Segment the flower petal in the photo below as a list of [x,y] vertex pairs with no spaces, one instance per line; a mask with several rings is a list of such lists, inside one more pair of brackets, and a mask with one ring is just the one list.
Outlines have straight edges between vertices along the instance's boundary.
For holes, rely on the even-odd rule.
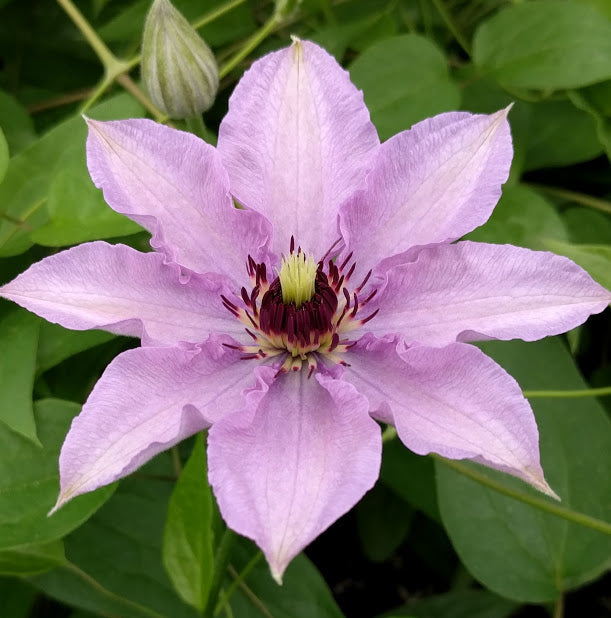
[[240,360],[241,353],[223,346],[230,338],[217,337],[204,343],[199,349],[163,348],[138,348],[126,351],[113,360],[97,383],[79,415],[74,420],[60,453],[60,476],[61,492],[54,510],[76,496],[112,482],[129,474],[155,455],[214,422],[242,405],[242,391],[254,383],[251,365]]
[[410,450],[422,455],[433,452],[452,459],[471,459],[521,478],[543,492],[555,496],[545,481],[539,458],[538,431],[534,415],[517,382],[498,365],[477,348],[463,343],[455,343],[443,348],[418,347],[406,349],[395,341],[377,339],[367,334],[351,351],[346,376],[369,400],[373,415],[391,418],[401,440]]
[[203,341],[212,332],[223,332],[238,336],[243,333],[243,327],[222,305],[220,294],[228,293],[221,277],[192,275],[185,284],[180,281],[180,269],[176,265],[164,264],[164,257],[155,253],[141,253],[124,245],[111,245],[100,241],[80,245],[49,257],[35,264],[11,282],[0,288],[0,295],[51,321],[70,329],[81,330],[100,328],[119,334],[141,337],[145,343],[163,345],[183,341],[195,343]]
[[474,115],[463,112],[445,113],[419,123],[388,140],[379,148],[373,170],[368,176],[366,188],[341,208],[340,227],[349,251],[353,251],[367,271],[385,258],[402,253],[415,246],[455,240],[487,221],[501,194],[501,185],[507,180],[513,153],[506,109],[491,115]]
[[385,286],[370,303],[369,310],[381,309],[379,313],[366,327],[373,334],[400,333],[410,342],[418,342],[425,345],[442,346],[457,340],[468,341],[496,338],[504,340],[519,338],[530,341],[567,331],[584,322],[590,314],[601,312],[611,302],[611,294],[592,280],[588,273],[567,258],[546,252],[539,252],[509,245],[492,245],[483,243],[461,242],[454,245],[442,245],[421,249],[417,261],[396,266],[387,272]]
[[87,145],[88,167],[94,183],[103,190],[105,199],[113,209],[128,216],[153,233],[151,244],[172,260],[197,272],[219,272],[240,281],[245,278],[245,266],[248,253],[258,262],[267,260],[266,245],[272,227],[259,213],[234,208],[229,191],[229,181],[216,150],[192,134],[175,130],[144,119],[135,120],[104,122],[88,120],[89,134]]
[[361,184],[379,141],[361,93],[351,83],[348,75],[327,52],[310,42],[296,40],[290,48],[269,54],[253,64],[238,84],[230,100],[229,111],[222,122],[219,131],[218,148],[230,177],[232,193],[241,203],[262,213],[274,223],[274,245],[276,252],[288,252],[291,234],[303,249],[319,260],[339,236],[336,219],[339,207]]
[[378,476],[381,456],[380,427],[367,415],[367,401],[348,383],[319,375],[309,380],[305,371],[282,375],[274,381],[274,372],[265,368],[260,372],[261,390],[252,393],[245,409],[225,417],[212,427],[208,438],[209,476],[223,517],[231,528],[255,541],[265,554],[275,579],[280,583],[283,572],[292,558],[333,522],[352,507],[375,482]]

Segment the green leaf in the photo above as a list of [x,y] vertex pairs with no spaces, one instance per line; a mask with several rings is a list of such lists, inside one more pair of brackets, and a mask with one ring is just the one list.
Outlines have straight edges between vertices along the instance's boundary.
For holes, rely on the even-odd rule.
[[[25,251],[33,244],[29,234],[49,221],[46,204],[52,182],[62,168],[62,156],[67,150],[80,149],[84,153],[86,136],[86,128],[84,120],[79,116],[74,116],[55,127],[26,149],[11,159],[4,181],[0,185],[0,256],[16,255]],[[130,96],[123,94],[112,98],[91,110],[91,116],[100,119],[134,117],[142,114],[142,109]]]
[[405,539],[409,531],[413,515],[413,511],[403,499],[379,482],[358,504],[356,508],[356,517],[359,536],[364,553],[372,562],[382,562],[388,559]]
[[9,575],[30,575],[45,572],[65,562],[64,548],[61,540],[56,540],[48,543],[37,545],[24,545],[12,550],[8,550],[0,551],[0,574]]
[[[336,58],[341,60],[347,47],[355,47],[362,44],[369,37],[378,35],[381,29],[383,33],[383,39],[396,34],[396,25],[392,19],[388,24],[389,16],[381,12],[370,4],[370,11],[362,15],[358,12],[354,14],[354,2],[349,5],[350,13],[345,19],[340,18],[337,24],[330,25],[316,32],[311,39],[322,47]],[[389,32],[388,28],[395,28]]]
[[2,344],[2,352],[0,356],[0,425],[7,427],[40,447],[36,431],[32,401],[32,397],[39,332],[41,320],[36,316],[19,308],[8,313],[0,322],[0,340]]
[[[289,565],[283,577],[283,586],[278,586],[271,576],[267,564],[261,559],[244,580],[248,590],[248,594],[241,587],[236,589],[230,599],[230,603],[234,616],[241,618],[259,618],[270,615],[276,618],[341,618],[342,614],[335,602],[323,578],[312,564],[304,555],[300,553]],[[256,551],[252,543],[242,538],[237,538],[232,549],[232,561],[238,574],[247,563]]]
[[601,17],[597,10],[571,2],[552,0],[540,0],[536,2],[527,2],[509,6],[481,24],[475,34],[473,46],[473,60],[482,73],[491,75],[506,87],[550,90],[579,87],[611,78],[611,23]]
[[468,589],[451,591],[447,593],[416,600],[400,611],[395,610],[390,618],[401,616],[415,618],[506,618],[518,608],[517,603],[503,598],[484,590],[473,590]]
[[589,208],[574,206],[563,211],[562,216],[568,229],[571,242],[589,244],[611,244],[611,217],[600,212],[595,211]]
[[460,95],[457,85],[452,82],[449,76],[446,59],[436,46],[425,38],[418,35],[409,34],[386,39],[365,50],[350,66],[350,76],[357,87],[363,89],[365,101],[371,113],[372,119],[382,140],[408,128],[415,123],[435,114],[457,108],[460,103]]
[[0,90],[0,124],[3,128],[10,153],[13,156],[36,139],[36,135],[32,120],[24,107],[14,98],[5,92]]
[[482,226],[467,235],[467,239],[475,241],[499,244],[509,243],[537,250],[547,249],[546,239],[553,238],[567,241],[567,233],[564,222],[556,210],[548,201],[535,191],[523,185],[517,185],[503,188],[503,193],[489,220]]
[[94,516],[64,539],[68,562],[56,569],[30,579],[32,583],[49,595],[65,603],[100,615],[127,618],[159,617],[176,618],[197,618],[198,612],[184,603],[176,594],[163,568],[161,550],[166,511],[173,484],[171,459],[167,453],[163,453],[133,475],[123,480],[110,500]]
[[83,146],[79,144],[77,148],[63,154],[61,158],[61,168],[51,182],[47,200],[47,211],[50,219],[48,223],[35,230],[30,237],[33,242],[46,246],[66,246],[88,241],[132,234],[143,230],[140,226],[126,217],[117,213],[105,203],[102,192],[95,187],[88,174]]
[[23,545],[44,544],[62,537],[85,521],[112,494],[114,486],[106,487],[86,495],[77,497],[51,517],[46,515],[55,503],[59,490],[58,457],[61,446],[73,418],[79,410],[79,405],[59,400],[43,400],[35,403],[34,411],[38,435],[43,448],[38,447],[0,425],[0,514],[0,550],[15,549]]
[[576,107],[569,101],[550,101],[531,105],[531,112],[526,147],[525,169],[530,170],[548,167],[561,166],[566,166],[589,160],[598,156],[604,151],[598,136],[595,121],[589,114]]
[[32,614],[31,609],[34,604],[36,594],[36,590],[28,584],[16,578],[0,577],[0,599],[2,599],[2,610],[7,618],[31,618]]
[[408,450],[399,440],[395,439],[384,444],[384,447],[380,479],[390,487],[404,500],[434,520],[440,521],[440,518],[435,490],[434,466],[431,459],[417,455]]
[[[611,539],[586,527],[571,523],[487,488],[438,462],[437,467],[439,505],[445,527],[464,565],[487,588],[509,598],[525,602],[552,602],[562,593],[594,579],[608,567],[611,553]],[[611,493],[608,472],[611,462],[611,431],[608,419],[597,400],[588,398],[578,400],[533,398],[531,402],[539,425],[542,463],[548,481],[561,498],[564,506],[603,519],[609,519]],[[534,343],[512,342],[487,342],[481,347],[513,375],[524,389],[578,389],[586,387],[568,352],[558,339],[549,339]],[[509,476],[486,470],[487,474],[508,486],[531,492],[525,484]]]
[[569,91],[568,95],[571,101],[575,106],[591,115],[595,123],[597,136],[608,157],[611,161],[611,80],[576,91]]
[[9,158],[9,149],[7,141],[4,133],[0,127],[0,183],[5,175],[8,166]]
[[42,373],[64,361],[73,355],[108,341],[114,338],[114,334],[99,330],[81,331],[68,330],[56,324],[43,321],[40,327],[40,333],[38,342],[37,365],[37,374]]
[[212,493],[207,480],[207,470],[204,440],[201,434],[196,441],[191,455],[175,487],[170,500],[163,540],[163,563],[172,583],[179,594],[186,602],[201,611],[206,607],[214,570]]
[[577,245],[559,241],[552,239],[548,239],[545,243],[548,249],[554,252],[568,257],[574,261],[587,271],[596,281],[606,288],[611,289],[611,245]]

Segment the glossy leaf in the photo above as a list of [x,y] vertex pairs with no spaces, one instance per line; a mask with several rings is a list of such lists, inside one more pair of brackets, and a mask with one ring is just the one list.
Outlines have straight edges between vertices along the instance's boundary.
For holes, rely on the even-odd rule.
[[611,80],[576,91],[569,91],[568,94],[570,100],[575,106],[591,115],[595,123],[597,136],[609,159],[611,160]]
[[501,198],[490,218],[484,225],[467,235],[468,240],[500,244],[508,243],[538,250],[548,249],[545,244],[547,238],[567,240],[567,233],[564,222],[553,206],[540,194],[524,185],[519,184],[514,186],[505,187]]
[[102,192],[95,187],[89,176],[86,165],[83,143],[79,147],[64,154],[61,158],[61,168],[51,182],[47,199],[47,210],[50,222],[35,230],[31,235],[31,241],[46,246],[66,246],[97,239],[103,239],[131,234],[143,231],[141,227],[126,217],[117,213],[105,203]]
[[204,441],[200,435],[196,441],[191,455],[175,487],[170,500],[163,539],[163,564],[176,590],[185,601],[201,611],[206,607],[214,570],[212,492],[207,480],[207,466]]
[[[263,560],[259,561],[245,579],[248,592],[241,588],[236,589],[230,600],[233,615],[242,618],[261,618],[262,615],[277,618],[341,618],[342,614],[335,602],[324,580],[309,560],[303,555],[298,555],[290,564],[283,576],[283,584],[280,588],[270,575],[269,568]],[[253,544],[243,539],[239,539],[232,551],[232,561],[238,574],[256,551]]]
[[97,330],[83,331],[76,331],[68,330],[56,324],[43,321],[40,327],[37,358],[36,362],[38,375],[64,361],[73,355],[105,342],[109,341],[116,336],[111,333]]
[[576,107],[569,101],[561,101],[536,103],[530,105],[529,129],[526,142],[525,170],[530,170],[548,167],[570,165],[595,158],[604,151],[598,137],[595,122],[589,114]]
[[26,146],[33,142],[36,138],[33,123],[25,108],[13,97],[5,92],[0,90],[0,125],[4,132],[11,156],[15,155]]
[[416,618],[479,618],[508,618],[517,609],[518,604],[510,600],[502,598],[487,591],[468,589],[462,590],[458,589],[450,592],[416,600],[408,605],[404,610],[393,612],[393,615],[385,618],[405,617]]
[[[11,159],[4,181],[0,185],[0,256],[16,255],[28,249],[32,244],[30,232],[48,222],[46,204],[51,184],[61,168],[63,153],[70,149],[79,148],[84,152],[86,125],[82,118],[78,115],[59,124],[27,148]],[[96,119],[124,118],[141,115],[141,107],[126,95],[119,95],[92,109],[90,115]]]
[[413,511],[407,503],[383,484],[378,484],[357,504],[356,511],[357,528],[363,550],[368,559],[374,562],[382,562],[388,559],[405,539],[409,531],[413,515]]
[[349,68],[352,81],[363,90],[365,101],[370,111],[372,119],[382,140],[386,139],[397,132],[407,129],[413,124],[435,114],[456,109],[460,103],[460,96],[458,88],[449,77],[446,59],[436,46],[422,36],[409,34],[386,39],[365,50]]
[[164,453],[152,461],[137,474],[123,481],[112,498],[93,517],[64,540],[68,562],[57,569],[31,579],[32,583],[49,595],[73,606],[102,615],[120,616],[124,618],[162,617],[171,618],[196,618],[199,614],[177,596],[163,569],[161,558],[162,536],[166,511],[172,487],[172,468],[170,454]]
[[12,618],[30,618],[31,614],[31,609],[34,604],[36,594],[36,590],[28,584],[16,578],[0,577],[0,599],[2,599],[2,609],[6,616]]
[[550,90],[583,86],[611,78],[611,22],[604,20],[596,10],[571,2],[559,2],[555,0],[540,0],[509,6],[481,24],[475,35],[473,45],[473,58],[481,73],[493,76],[506,87]]
[[571,242],[589,244],[587,243],[600,244],[611,243],[611,217],[601,212],[599,212],[583,207],[570,207],[562,212],[562,216],[569,234]]
[[392,440],[384,445],[384,448],[380,478],[404,500],[434,520],[439,522],[440,518],[435,490],[434,467],[432,459],[414,454],[410,451],[398,440]]
[[51,517],[46,515],[55,503],[59,489],[58,466],[59,451],[72,419],[79,412],[79,406],[73,403],[48,399],[35,403],[34,414],[42,448],[35,445],[6,428],[0,426],[0,494],[4,497],[0,502],[0,550],[16,549],[23,545],[42,544],[58,539],[77,527],[105,502],[114,490],[113,486],[106,487],[71,502]]
[[61,540],[56,540],[48,543],[37,545],[26,545],[10,550],[0,551],[0,574],[25,576],[47,571],[62,564],[65,560],[64,549],[63,544]]
[[[611,540],[603,534],[546,513],[487,488],[437,462],[438,498],[443,521],[456,550],[467,569],[489,589],[509,598],[525,602],[554,601],[560,594],[595,578],[606,569],[611,549]],[[611,486],[607,472],[611,463],[611,430],[608,419],[595,399],[551,399],[537,398],[531,400],[539,424],[542,461],[549,483],[561,497],[564,506],[603,519],[607,519],[611,502]],[[568,353],[558,339],[550,339],[528,344],[520,342],[487,343],[482,347],[516,377],[524,389],[579,389],[585,386]],[[531,489],[505,475],[486,471],[488,475],[508,486],[527,492]]]
[[595,280],[606,288],[611,289],[611,246],[607,245],[578,245],[562,242],[556,240],[548,239],[545,243],[548,249],[558,254],[565,255],[574,261],[587,271]]
[[0,340],[2,344],[2,352],[0,356],[0,426],[7,427],[39,446],[32,403],[32,393],[41,320],[36,316],[22,309],[16,309],[9,312],[4,318],[0,319]]
[[9,149],[7,141],[4,133],[0,127],[0,183],[5,175],[9,160]]

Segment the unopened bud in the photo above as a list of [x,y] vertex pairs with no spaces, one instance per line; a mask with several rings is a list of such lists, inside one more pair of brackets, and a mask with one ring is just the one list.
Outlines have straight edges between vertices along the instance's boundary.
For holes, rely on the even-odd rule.
[[145,23],[143,36],[141,69],[145,86],[151,99],[158,108],[172,118],[182,119],[199,115],[213,104],[218,88],[219,78],[216,60],[211,50],[191,25],[168,0],[154,0]]

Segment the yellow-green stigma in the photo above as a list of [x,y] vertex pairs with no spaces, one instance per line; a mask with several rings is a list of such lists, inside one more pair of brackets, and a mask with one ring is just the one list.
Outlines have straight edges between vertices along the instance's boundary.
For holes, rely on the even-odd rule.
[[282,293],[282,300],[284,304],[294,304],[296,308],[300,307],[306,302],[311,300],[315,294],[315,285],[318,266],[312,257],[306,257],[305,253],[299,252],[291,252],[288,257],[283,257],[278,276]]

